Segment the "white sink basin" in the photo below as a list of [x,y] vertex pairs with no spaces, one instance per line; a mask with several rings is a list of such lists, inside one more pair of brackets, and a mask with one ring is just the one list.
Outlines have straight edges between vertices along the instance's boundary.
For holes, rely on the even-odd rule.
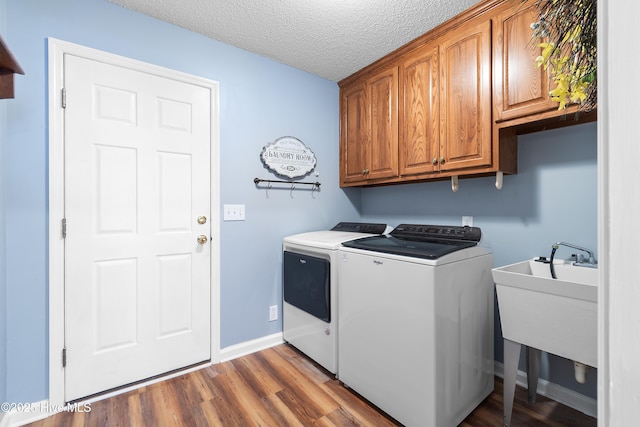
[[558,355],[597,368],[597,288],[599,280],[599,269],[575,266],[566,261],[554,261],[554,267],[557,279],[551,279],[550,265],[531,260],[492,269],[492,273],[496,286],[503,338]]

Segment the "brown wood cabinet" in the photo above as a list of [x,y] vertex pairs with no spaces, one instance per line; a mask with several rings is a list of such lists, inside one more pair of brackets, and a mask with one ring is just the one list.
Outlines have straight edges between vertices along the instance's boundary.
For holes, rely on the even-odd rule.
[[441,53],[441,121],[442,119],[439,163],[440,171],[448,171],[488,167],[492,166],[491,111],[491,20],[485,19],[475,23],[467,24],[453,31],[442,44]]
[[382,184],[444,178],[449,176],[495,172],[496,150],[492,148],[491,125],[491,20],[487,17],[467,21],[448,32],[425,42],[381,66],[382,72],[373,67],[361,76],[341,84],[341,186]]
[[365,184],[376,180],[397,177],[398,173],[398,67],[391,67],[341,90],[341,184]]
[[552,101],[549,95],[550,88],[550,78],[544,67],[537,67],[534,60],[541,54],[542,50],[538,45],[543,41],[532,39],[531,23],[536,22],[538,18],[538,13],[532,0],[524,2],[506,2],[507,7],[494,17],[494,45],[493,60],[494,82],[494,120],[498,122],[547,111],[558,110],[558,104]]
[[535,0],[515,1],[506,0],[492,13],[493,29],[493,110],[494,144],[498,143],[502,135],[511,134],[516,135],[540,130],[568,126],[597,120],[597,111],[579,112],[578,105],[572,105],[562,110],[558,110],[558,103],[552,101],[549,93],[555,86],[547,70],[535,65],[535,59],[543,52],[539,45],[544,40],[532,38],[531,24],[538,20],[538,12],[535,7]]
[[542,52],[537,42],[531,38],[531,23],[538,19],[533,0],[485,0],[413,41],[339,82],[341,94],[341,167],[340,186],[364,186],[441,179],[453,176],[485,176],[498,172],[517,173],[517,134],[596,120],[595,112],[575,117],[576,105],[560,112],[549,96],[550,79],[545,69],[535,67],[535,58]]
[[430,174],[434,176],[461,169],[490,166],[492,162],[491,135],[491,90],[490,79],[491,37],[491,22],[487,19],[479,22],[465,25],[453,31],[444,38],[419,48],[409,54],[401,67],[401,105],[400,174],[404,180],[410,175]]
[[401,90],[400,117],[401,139],[399,158],[401,175],[429,174],[438,170],[440,146],[440,80],[439,57],[439,45],[435,43],[420,48],[408,55],[401,68]]

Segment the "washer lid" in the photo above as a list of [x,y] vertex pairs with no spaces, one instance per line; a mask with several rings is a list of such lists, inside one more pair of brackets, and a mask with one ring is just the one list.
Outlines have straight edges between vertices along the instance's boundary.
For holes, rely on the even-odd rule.
[[350,241],[342,242],[343,246],[372,251],[427,259],[437,259],[448,254],[459,250],[476,246],[481,238],[481,230],[476,227],[467,227],[401,224],[392,231],[390,235],[365,237]]

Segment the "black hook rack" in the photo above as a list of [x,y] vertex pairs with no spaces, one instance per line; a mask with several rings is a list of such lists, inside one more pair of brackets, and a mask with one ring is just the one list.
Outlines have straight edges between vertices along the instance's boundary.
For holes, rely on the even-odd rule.
[[313,190],[319,190],[321,183],[319,182],[310,182],[294,181],[272,180],[266,179],[254,178],[254,184],[267,183],[269,187],[267,188],[271,188],[272,184],[284,184],[291,185],[292,191],[295,187],[295,185],[311,185]]

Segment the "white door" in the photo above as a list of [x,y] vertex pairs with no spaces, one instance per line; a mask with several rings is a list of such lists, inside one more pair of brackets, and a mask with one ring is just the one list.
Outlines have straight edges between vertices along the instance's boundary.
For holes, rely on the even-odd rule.
[[65,250],[65,400],[70,401],[210,359],[210,245],[201,238],[210,239],[210,180],[211,92],[208,88],[67,54],[64,58],[64,83],[66,91],[65,127],[65,209],[66,227]]

